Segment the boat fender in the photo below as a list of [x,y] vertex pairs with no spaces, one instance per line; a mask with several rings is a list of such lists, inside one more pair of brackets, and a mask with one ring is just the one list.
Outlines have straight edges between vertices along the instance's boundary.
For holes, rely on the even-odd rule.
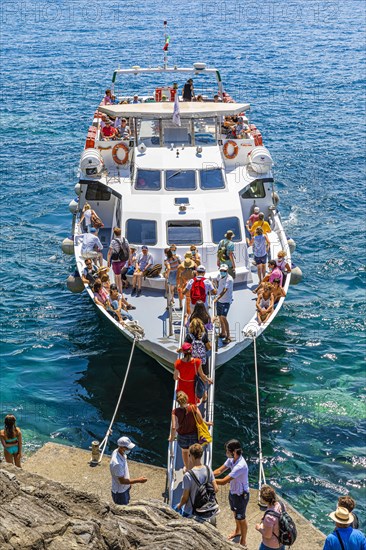
[[290,285],[295,285],[299,284],[302,280],[303,276],[302,271],[298,266],[294,266],[291,271],[291,274]]
[[280,201],[280,198],[277,192],[273,192],[272,195],[272,199],[275,206],[277,206]]
[[69,238],[65,238],[62,242],[61,247],[63,253],[69,255],[73,255],[74,253],[74,242],[73,240]]
[[[227,140],[229,141],[226,141],[223,147],[223,153],[226,159],[230,160],[234,159],[238,155],[239,149],[239,148],[236,142],[232,140]],[[233,148],[231,155],[229,152],[228,152],[229,146]]]
[[69,204],[69,209],[72,214],[75,214],[77,212],[78,208],[78,201],[74,199],[72,199]]
[[84,289],[85,288],[81,278],[77,275],[73,274],[68,276],[66,283],[68,290],[74,293],[81,293]]
[[[123,165],[127,163],[129,156],[129,148],[123,143],[119,143],[114,146],[112,150],[112,156],[115,163],[119,165]],[[121,148],[125,153],[123,159],[119,158],[118,153],[118,152]]]
[[287,240],[287,243],[291,254],[293,254],[296,249],[296,242],[291,238]]
[[78,196],[82,195],[81,194],[81,187],[80,183],[76,183],[74,187],[75,194]]

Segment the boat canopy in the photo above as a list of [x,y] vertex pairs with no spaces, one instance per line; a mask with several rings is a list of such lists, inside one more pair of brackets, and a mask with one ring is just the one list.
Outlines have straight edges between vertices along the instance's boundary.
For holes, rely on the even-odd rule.
[[[113,117],[117,117],[160,118],[165,119],[172,118],[174,109],[174,102],[159,102],[157,103],[123,104],[113,105],[105,105],[97,107],[99,111]],[[179,102],[180,117],[185,118],[198,118],[220,116],[225,116],[236,115],[251,108],[249,103],[235,103],[193,102]]]

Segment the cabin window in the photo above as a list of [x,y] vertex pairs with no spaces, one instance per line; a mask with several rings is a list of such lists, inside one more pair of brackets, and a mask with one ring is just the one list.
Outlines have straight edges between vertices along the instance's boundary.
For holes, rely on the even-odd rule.
[[225,233],[229,230],[233,231],[235,235],[232,240],[233,242],[237,242],[241,241],[241,237],[240,222],[237,217],[224,217],[226,218],[211,219],[212,239],[213,243],[218,243],[225,237]]
[[165,185],[167,190],[192,190],[196,189],[196,185],[195,170],[166,170],[166,183]]
[[140,121],[138,133],[138,143],[144,143],[148,147],[160,147],[160,127],[161,121],[157,119],[153,120],[144,119]]
[[104,185],[97,182],[89,183],[88,184],[85,197],[87,201],[110,201],[111,193]]
[[216,144],[216,119],[213,117],[208,117],[206,118],[200,118],[194,120],[195,144],[198,145],[212,145]]
[[181,119],[181,126],[179,127],[174,124],[171,120],[162,120],[163,128],[163,141],[164,145],[170,147],[173,143],[173,146],[190,145],[191,143],[191,121],[186,119]]
[[251,182],[249,186],[246,190],[241,196],[243,199],[247,199],[264,198],[266,194],[265,192],[264,183],[269,182],[273,182],[273,178],[267,178],[265,179],[258,179]]
[[225,183],[222,171],[221,169],[204,169],[200,171],[200,183],[201,189],[205,190],[216,189],[221,189],[225,188]]
[[157,241],[157,225],[156,221],[151,220],[133,219],[128,219],[126,225],[126,237],[129,242],[138,245],[146,244],[151,246],[156,245]]
[[171,221],[167,222],[167,242],[169,245],[173,244],[187,246],[193,244],[197,245],[202,244],[202,229],[200,221],[188,220],[180,221]]
[[161,190],[161,171],[157,170],[146,170],[138,169],[137,171],[136,178],[135,189],[140,190]]

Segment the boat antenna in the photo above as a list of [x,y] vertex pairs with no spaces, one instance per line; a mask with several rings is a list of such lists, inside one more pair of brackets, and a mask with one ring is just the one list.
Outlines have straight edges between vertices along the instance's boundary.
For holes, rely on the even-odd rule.
[[170,38],[167,32],[167,26],[168,24],[166,20],[164,20],[164,35],[165,43],[163,48],[164,54],[164,70],[166,70],[168,66],[168,50],[169,46]]

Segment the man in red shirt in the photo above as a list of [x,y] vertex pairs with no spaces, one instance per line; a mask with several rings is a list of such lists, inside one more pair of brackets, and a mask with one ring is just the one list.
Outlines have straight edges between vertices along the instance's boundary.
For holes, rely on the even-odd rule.
[[117,132],[117,130],[112,126],[110,121],[106,119],[104,127],[101,129],[101,133],[104,140],[110,140],[114,138]]
[[260,207],[254,207],[253,213],[251,215],[247,221],[246,226],[245,225],[247,232],[247,237],[251,239],[252,237],[251,233],[250,231],[252,226],[255,222],[259,220]]

